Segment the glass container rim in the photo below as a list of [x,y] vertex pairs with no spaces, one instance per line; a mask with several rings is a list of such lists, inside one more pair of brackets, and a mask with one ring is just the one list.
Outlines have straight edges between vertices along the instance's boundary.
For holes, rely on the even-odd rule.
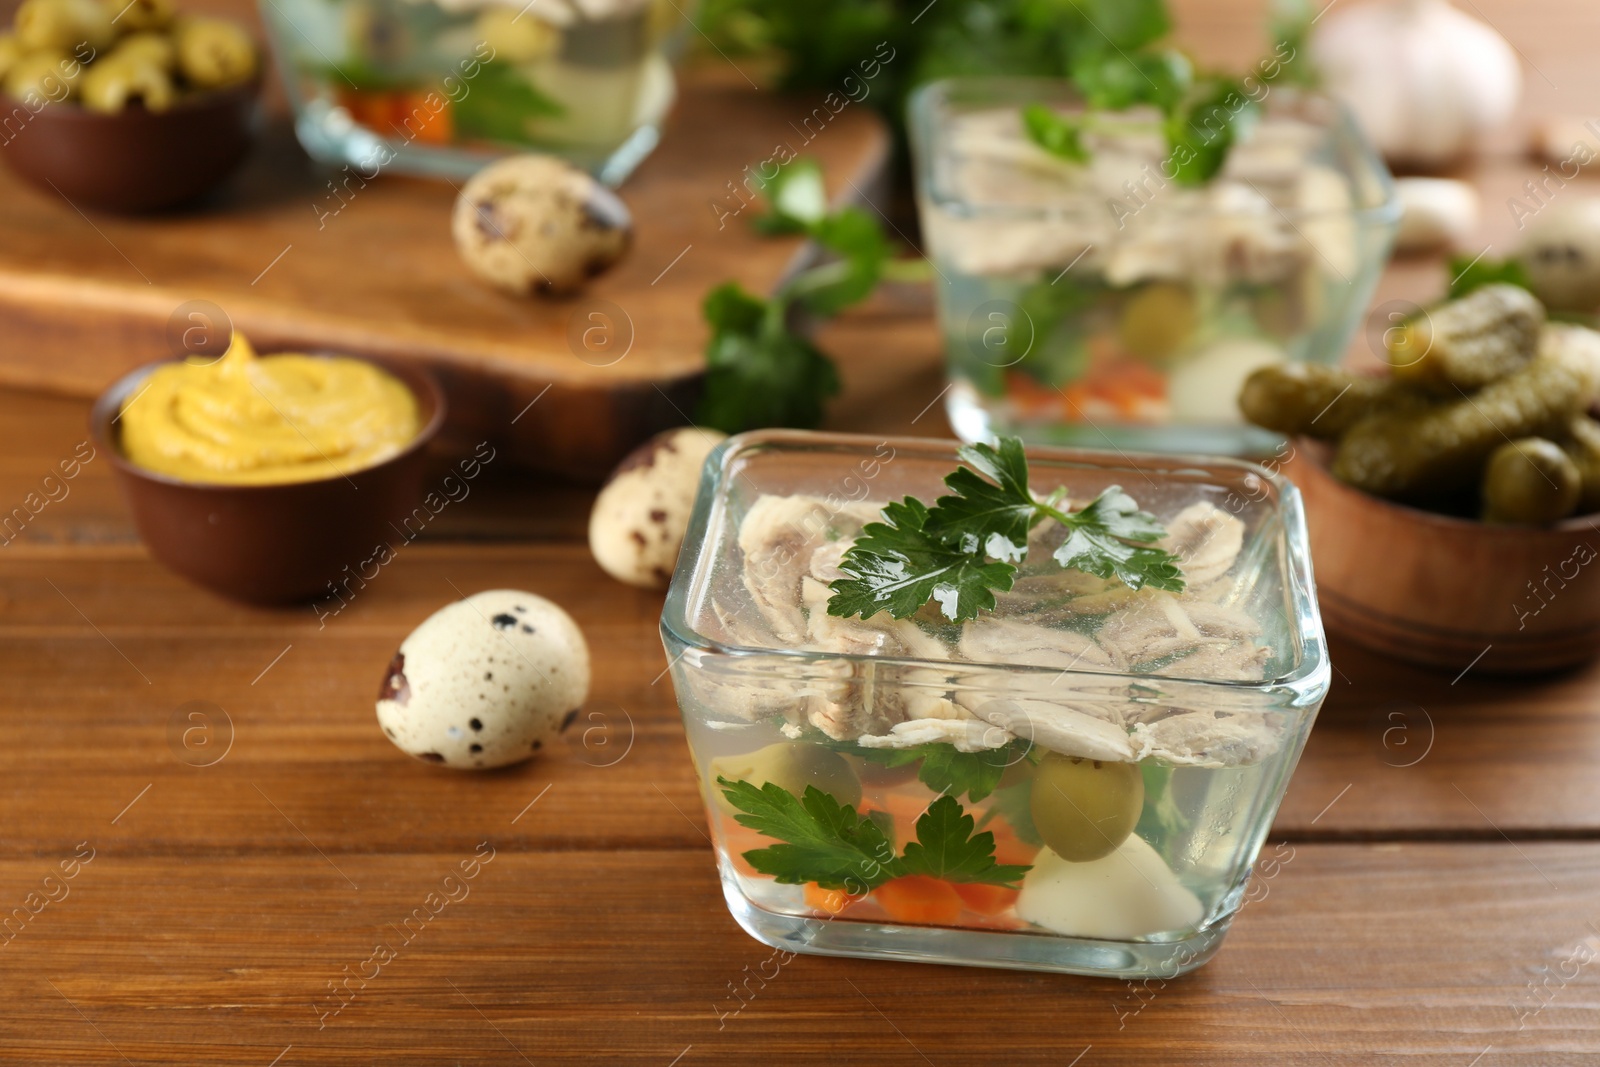
[[953,466],[961,440],[902,436],[881,436],[783,429],[762,429],[735,435],[720,443],[705,460],[687,531],[664,603],[660,624],[663,637],[682,648],[668,669],[692,651],[734,661],[770,656],[799,663],[874,664],[896,668],[968,669],[1025,676],[1066,675],[1102,684],[1112,680],[1147,686],[1154,682],[1218,692],[1290,692],[1293,705],[1317,704],[1331,687],[1331,665],[1316,595],[1305,516],[1299,490],[1283,475],[1258,463],[1235,458],[1025,445],[1029,459],[1094,469],[1126,469],[1154,476],[1221,467],[1256,476],[1273,487],[1286,550],[1284,581],[1291,611],[1284,616],[1298,639],[1299,660],[1286,674],[1259,680],[1200,679],[1154,673],[1062,669],[1054,666],[952,661],[742,645],[713,638],[699,631],[691,620],[691,589],[697,585],[713,517],[731,479],[734,462],[750,452],[773,447],[815,451],[819,447],[845,453],[885,446],[927,453],[948,452]]
[[[918,195],[941,209],[971,217],[998,217],[1060,219],[1099,210],[1075,198],[1064,198],[1062,204],[1049,206],[974,203],[960,196],[944,195],[930,179],[932,128],[939,110],[958,88],[984,88],[1015,91],[1031,85],[1057,98],[1081,98],[1076,88],[1067,78],[1033,75],[954,75],[930,81],[911,92],[906,105],[908,131]],[[1338,218],[1380,225],[1397,225],[1402,208],[1392,175],[1360,128],[1350,108],[1340,100],[1320,91],[1286,87],[1280,91],[1293,93],[1295,98],[1329,108],[1335,117],[1324,125],[1338,142],[1352,148],[1368,178],[1375,182],[1381,197],[1377,202],[1347,209],[1278,210],[1290,221]],[[1205,211],[1196,214],[1208,217],[1226,216],[1227,212]]]

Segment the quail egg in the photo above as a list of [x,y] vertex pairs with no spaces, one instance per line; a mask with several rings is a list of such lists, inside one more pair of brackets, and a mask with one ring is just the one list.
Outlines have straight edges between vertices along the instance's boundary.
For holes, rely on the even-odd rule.
[[573,721],[588,695],[591,664],[585,639],[573,619],[555,603],[533,594],[514,590],[490,590],[450,604],[431,615],[403,641],[382,681],[376,708],[379,723],[393,744],[421,760],[460,769],[495,768],[529,759]]
[[725,436],[719,432],[693,427],[668,430],[650,439],[621,462],[597,497],[589,521],[589,543],[596,560],[607,573],[622,582],[647,588],[665,588],[669,582],[684,538],[706,456]]
[[632,218],[623,200],[583,170],[556,157],[530,154],[503,159],[483,169],[464,185],[455,206],[451,227],[457,248],[467,267],[483,281],[515,295],[573,292],[588,279],[606,271],[622,257],[631,242]]

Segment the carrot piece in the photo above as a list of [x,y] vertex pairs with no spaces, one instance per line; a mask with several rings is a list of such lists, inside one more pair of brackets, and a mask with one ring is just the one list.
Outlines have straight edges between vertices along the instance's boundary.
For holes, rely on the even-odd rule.
[[722,835],[728,861],[737,871],[748,876],[755,876],[760,874],[744,857],[745,852],[761,849],[775,844],[774,840],[755,831],[728,820],[723,824]]
[[449,99],[434,89],[402,93],[397,102],[394,133],[407,140],[428,144],[449,144],[453,138],[453,123]]
[[804,887],[804,901],[808,906],[831,915],[839,915],[861,899],[865,894],[853,894],[841,889],[825,889],[814,883],[807,883]]
[[921,875],[907,875],[890,881],[875,889],[874,897],[892,920],[903,923],[925,925],[953,925],[959,918],[964,903],[951,883]]
[[994,916],[1000,914],[1013,906],[1019,894],[1018,890],[996,885],[976,883],[956,883],[953,888],[969,910],[984,916]]
[[351,116],[356,123],[381,134],[387,134],[396,109],[396,98],[394,94],[382,91],[341,89],[338,94],[338,102]]

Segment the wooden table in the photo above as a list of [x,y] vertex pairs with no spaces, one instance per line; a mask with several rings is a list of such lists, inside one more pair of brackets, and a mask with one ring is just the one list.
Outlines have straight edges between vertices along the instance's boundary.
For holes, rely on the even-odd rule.
[[[606,580],[582,544],[589,492],[496,466],[325,626],[309,610],[257,611],[221,602],[160,570],[137,542],[100,456],[0,550],[0,918],[22,912],[0,935],[0,1061],[33,1064],[714,1064],[1431,1064],[1457,1066],[1592,1064],[1600,1054],[1600,745],[1600,666],[1533,683],[1420,673],[1334,642],[1335,683],[1259,864],[1248,903],[1218,958],[1191,977],[1163,985],[798,956],[772,975],[771,951],[742,934],[724,909],[656,628],[661,598]],[[377,730],[371,702],[394,647],[419,620],[461,592],[512,585],[563,603],[583,626],[597,658],[592,702],[559,749],[524,767],[469,776],[402,757]],[[893,288],[823,332],[848,384],[832,415],[835,428],[949,433],[935,400],[943,385],[926,290]],[[84,402],[0,392],[0,514],[23,501],[84,437]],[[1594,40],[1595,14],[1572,3],[1484,4],[1485,12],[1557,83],[1594,86],[1582,42]],[[1255,30],[1256,5],[1237,1],[1182,16],[1224,58]],[[395,929],[476,856],[466,890],[403,940]],[[1438,283],[1437,263],[1398,266],[1385,290],[1422,293]],[[1499,159],[1479,173],[1491,187],[1514,188],[1526,165]],[[1530,95],[1545,108],[1582,109],[1583,98],[1554,94],[1530,72]],[[1491,197],[1485,241],[1510,236]],[[395,953],[374,975],[370,960],[380,939]]]

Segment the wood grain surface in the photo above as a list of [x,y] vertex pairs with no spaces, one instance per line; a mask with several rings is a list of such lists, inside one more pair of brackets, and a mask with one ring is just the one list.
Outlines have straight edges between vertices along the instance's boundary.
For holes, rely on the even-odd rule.
[[[1600,1060],[1600,908],[1600,665],[1532,681],[1405,667],[1333,638],[1334,684],[1259,862],[1247,904],[1214,962],[1168,985],[798,956],[783,963],[739,930],[723,906],[656,627],[661,597],[606,581],[582,544],[590,490],[496,463],[339,614],[239,608],[186,585],[154,565],[137,542],[104,462],[93,460],[20,527],[2,522],[85,437],[85,401],[0,390],[0,917],[48,890],[57,898],[0,937],[0,1062],[22,1064],[216,1064],[245,1067],[321,1064],[963,1065],[1232,1064],[1576,1067]],[[376,730],[371,700],[393,648],[426,615],[460,594],[510,584],[553,597],[579,620],[597,657],[593,698],[560,747],[531,764],[485,775],[450,773],[403,757]],[[821,332],[847,384],[829,419],[835,429],[948,435],[938,401],[944,382],[927,289],[891,287]],[[1529,69],[1528,114],[1583,110],[1600,80],[1586,54],[1600,13],[1572,2],[1474,2],[1560,90]],[[1262,4],[1251,0],[1176,3],[1184,34],[1218,60],[1253,55]],[[1503,156],[1478,167],[1488,206],[1482,240],[1502,254],[1516,234],[1493,198],[1512,194],[1529,165]],[[1409,260],[1391,269],[1379,298],[1432,296],[1444,270],[1436,260]],[[478,863],[464,893],[423,922],[414,914],[462,863]],[[207,715],[202,734],[173,729],[184,706]],[[441,472],[465,442],[436,454]],[[371,969],[380,942],[395,958]]]
[[142,218],[86,212],[63,195],[34,188],[0,167],[0,308],[10,341],[0,352],[0,383],[92,397],[134,366],[185,354],[182,337],[191,324],[225,334],[229,324],[248,333],[260,351],[335,351],[421,362],[438,372],[449,394],[451,426],[463,433],[492,434],[527,464],[596,480],[651,431],[688,421],[702,369],[706,332],[699,305],[709,288],[735,277],[755,292],[771,291],[803,252],[798,239],[763,239],[746,224],[744,168],[770,158],[782,142],[820,162],[839,201],[859,201],[880,183],[890,147],[882,123],[864,107],[845,108],[807,142],[790,122],[810,113],[798,102],[712,81],[688,83],[660,147],[621,189],[636,222],[632,247],[621,263],[578,295],[559,299],[513,297],[489,288],[466,271],[451,241],[450,219],[459,184],[386,175],[369,183],[310,162],[293,142],[287,115],[275,114],[240,175],[199,209]]

